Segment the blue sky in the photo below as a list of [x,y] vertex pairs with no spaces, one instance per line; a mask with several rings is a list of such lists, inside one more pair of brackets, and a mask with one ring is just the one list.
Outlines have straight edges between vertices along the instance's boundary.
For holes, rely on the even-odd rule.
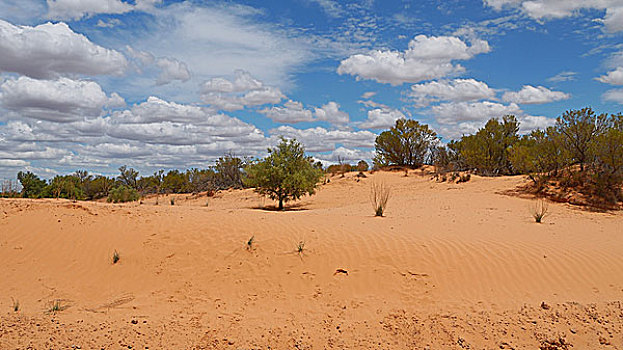
[[27,169],[46,177],[85,168],[95,173],[114,174],[123,163],[148,173],[156,169],[206,167],[224,153],[260,158],[282,136],[298,138],[314,157],[328,164],[343,158],[351,162],[372,158],[375,135],[390,127],[397,118],[409,117],[431,125],[445,142],[478,129],[490,118],[514,113],[522,123],[522,132],[549,126],[565,110],[590,106],[599,112],[619,113],[623,104],[623,0],[444,0],[407,1],[387,0],[199,1],[135,0],[0,0],[0,178],[13,178],[17,171]]

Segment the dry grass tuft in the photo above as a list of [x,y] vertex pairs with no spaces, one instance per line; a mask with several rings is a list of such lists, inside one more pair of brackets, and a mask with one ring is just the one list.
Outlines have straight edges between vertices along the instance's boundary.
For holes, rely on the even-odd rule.
[[543,199],[539,199],[534,202],[532,207],[531,210],[532,215],[535,220],[536,223],[541,223],[543,218],[547,215],[549,207],[548,206],[547,201],[546,203]]
[[372,204],[375,211],[375,216],[382,217],[386,209],[386,207],[390,197],[390,189],[386,186],[384,182],[378,181],[374,181],[371,186],[371,190],[370,199]]

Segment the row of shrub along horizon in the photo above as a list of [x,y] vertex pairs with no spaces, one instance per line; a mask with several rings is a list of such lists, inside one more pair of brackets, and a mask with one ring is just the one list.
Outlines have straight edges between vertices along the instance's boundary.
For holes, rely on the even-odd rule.
[[[535,192],[542,191],[548,181],[556,181],[566,188],[573,188],[610,204],[623,200],[621,187],[623,180],[623,115],[597,115],[589,108],[564,112],[551,127],[519,136],[519,121],[512,115],[491,119],[474,134],[463,136],[444,145],[433,130],[415,120],[399,119],[393,127],[381,133],[375,140],[376,155],[373,161],[375,168],[394,165],[416,168],[426,164],[434,164],[438,172],[470,171],[485,176],[526,174],[533,180]],[[120,174],[116,179],[90,175],[85,171],[78,171],[74,174],[55,177],[48,183],[29,172],[19,172],[18,179],[22,185],[21,197],[58,197],[80,199],[96,199],[108,196],[113,188],[124,186],[124,191],[136,190],[139,194],[209,192],[228,188],[263,187],[257,191],[283,202],[314,191],[309,182],[318,178],[322,164],[304,156],[304,147],[295,140],[282,139],[277,147],[269,150],[268,157],[258,160],[243,159],[229,155],[219,158],[214,166],[207,169],[190,169],[185,172],[172,170],[165,174],[163,169],[150,176],[139,178],[136,170],[124,166],[120,168]],[[332,173],[367,169],[367,163],[361,160],[355,167],[341,162],[326,170]],[[284,181],[283,188],[273,190],[260,174],[265,173]],[[280,176],[284,168],[293,173],[291,177]],[[283,197],[283,191],[292,192],[292,198]],[[131,192],[127,198],[136,198]]]

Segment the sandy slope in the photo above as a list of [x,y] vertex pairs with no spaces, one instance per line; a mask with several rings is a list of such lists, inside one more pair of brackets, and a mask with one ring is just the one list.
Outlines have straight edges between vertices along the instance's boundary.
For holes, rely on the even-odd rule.
[[[335,177],[313,197],[303,200],[289,212],[275,212],[259,208],[272,202],[259,198],[251,191],[227,191],[214,198],[175,195],[176,205],[170,207],[168,198],[127,205],[49,200],[0,200],[0,349],[134,348],[201,349],[564,349],[567,342],[575,349],[623,349],[623,213],[593,213],[563,204],[550,203],[550,214],[543,224],[535,224],[529,214],[530,200],[500,194],[522,183],[521,177],[488,179],[475,177],[468,184],[438,184],[414,170],[408,178],[401,173],[377,173],[362,180]],[[370,182],[382,178],[393,190],[385,218],[374,218],[369,198]],[[64,311],[46,313],[57,299]],[[111,265],[113,250],[120,252],[120,263]],[[244,244],[254,235],[254,250],[247,251]],[[305,241],[303,254],[294,252],[299,241]],[[12,312],[12,299],[19,300],[20,312]]]

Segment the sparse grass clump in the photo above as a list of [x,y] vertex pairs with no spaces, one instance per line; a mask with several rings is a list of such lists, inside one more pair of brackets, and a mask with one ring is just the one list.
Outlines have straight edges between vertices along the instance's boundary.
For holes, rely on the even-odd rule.
[[54,313],[60,312],[68,308],[68,306],[67,305],[63,305],[61,300],[57,299],[51,303],[51,304],[46,313],[49,314],[56,314]]
[[20,308],[20,305],[19,300],[15,299],[12,298],[12,308],[14,312],[18,312]]
[[248,251],[252,251],[254,248],[255,239],[253,235],[246,243],[246,248]]
[[375,216],[382,217],[386,209],[387,204],[390,196],[390,191],[388,187],[382,182],[374,181],[371,186],[371,193],[370,197],[373,207],[375,211]]
[[302,254],[305,248],[305,242],[303,241],[301,241],[297,244],[296,251],[298,254]]
[[116,251],[118,250],[115,250],[112,257],[112,263],[115,264],[120,261],[120,256],[118,252]]
[[547,215],[548,211],[548,204],[544,200],[540,199],[536,201],[535,202],[532,207],[531,210],[532,215],[535,220],[536,223],[541,223],[544,217]]

